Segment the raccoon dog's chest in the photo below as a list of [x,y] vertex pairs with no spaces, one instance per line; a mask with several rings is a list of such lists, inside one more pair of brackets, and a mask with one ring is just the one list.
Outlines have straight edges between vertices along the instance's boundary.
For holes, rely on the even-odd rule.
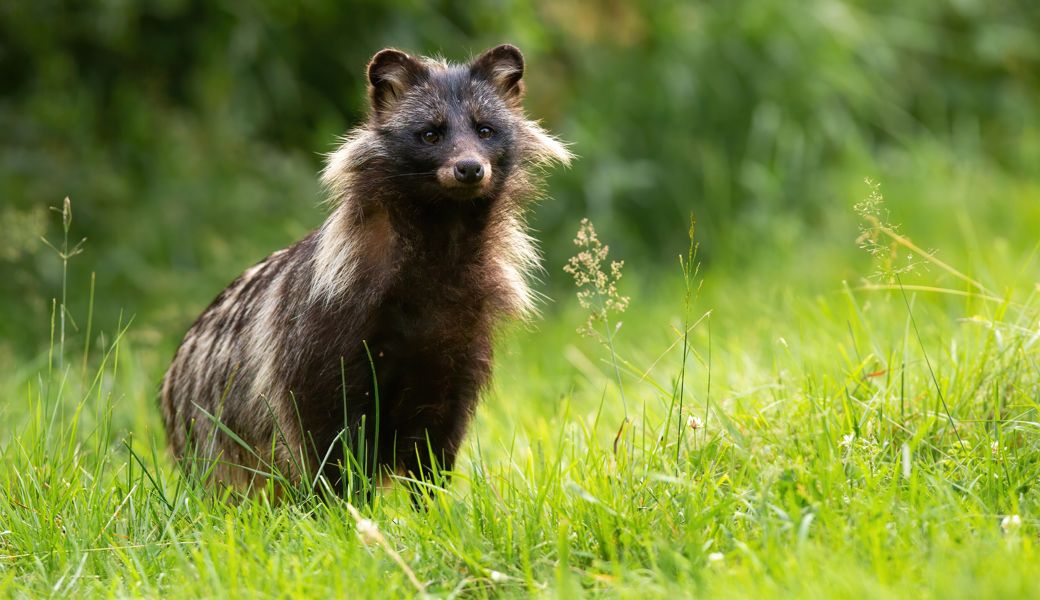
[[469,210],[437,220],[433,231],[408,244],[407,255],[398,269],[399,277],[389,289],[375,310],[371,323],[369,349],[384,375],[379,379],[392,387],[408,389],[424,381],[429,385],[444,385],[461,372],[482,367],[487,362],[482,355],[488,344],[487,316],[489,291],[479,246],[471,240],[480,238],[486,218],[486,208]]

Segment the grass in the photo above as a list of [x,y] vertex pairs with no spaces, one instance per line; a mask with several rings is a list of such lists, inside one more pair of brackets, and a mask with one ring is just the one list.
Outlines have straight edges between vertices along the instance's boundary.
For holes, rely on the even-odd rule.
[[[1040,369],[1039,297],[1031,282],[1037,267],[1024,250],[1016,263],[986,264],[990,288],[978,289],[948,262],[944,271],[927,252],[915,274],[881,263],[883,272],[898,279],[860,286],[827,279],[816,287],[773,274],[736,276],[720,268],[698,275],[688,259],[669,279],[638,286],[639,266],[617,286],[633,297],[619,330],[614,316],[601,341],[574,332],[596,324],[577,302],[563,302],[543,323],[508,333],[500,347],[495,387],[482,407],[450,486],[432,495],[427,513],[417,513],[401,489],[383,491],[369,507],[321,501],[311,494],[274,506],[263,497],[245,501],[197,487],[178,472],[166,455],[153,389],[168,356],[138,342],[124,322],[103,336],[102,351],[92,350],[89,371],[74,334],[58,340],[55,359],[18,364],[6,374],[0,444],[0,583],[9,597],[445,597],[777,597],[1008,598],[1040,595],[1037,506]],[[867,222],[879,247],[900,246],[890,225]]]

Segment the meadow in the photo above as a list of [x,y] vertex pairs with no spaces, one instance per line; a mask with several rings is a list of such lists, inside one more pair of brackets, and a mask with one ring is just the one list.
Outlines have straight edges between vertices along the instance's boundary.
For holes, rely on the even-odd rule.
[[[0,3],[0,597],[25,598],[512,598],[1030,598],[1040,596],[1040,459],[1040,76],[1040,15],[1033,3],[1010,0],[733,0],[499,0],[387,1],[90,0]],[[538,283],[541,316],[505,326],[497,339],[495,374],[451,477],[423,483],[426,509],[418,511],[399,484],[378,491],[370,504],[325,496],[321,479],[305,480],[278,503],[264,492],[246,500],[181,472],[169,457],[156,398],[160,380],[185,330],[215,296],[243,270],[319,225],[327,209],[316,176],[336,138],[366,117],[366,61],[387,46],[459,61],[502,42],[515,43],[525,54],[526,109],[578,155],[572,168],[554,170],[530,223],[545,255]],[[571,243],[587,218],[610,253]],[[577,286],[569,265],[601,286]]]
[[[1036,596],[1038,428],[1040,290],[1034,250],[1017,240],[992,239],[979,203],[948,204],[971,228],[945,238],[975,240],[949,252],[924,249],[893,224],[879,187],[860,183],[846,211],[861,224],[858,238],[806,240],[784,268],[767,262],[736,275],[721,264],[702,271],[693,245],[669,274],[648,276],[629,260],[616,281],[606,264],[619,256],[588,254],[577,270],[607,275],[584,296],[549,304],[542,319],[509,327],[500,339],[496,377],[451,480],[428,481],[426,510],[417,512],[400,486],[382,490],[368,506],[323,496],[319,480],[302,484],[287,501],[272,503],[266,493],[249,500],[205,487],[178,471],[167,456],[154,392],[169,352],[134,334],[134,322],[76,323],[57,298],[48,352],[4,372],[0,582],[9,597],[587,597],[780,597],[1007,598]],[[101,331],[99,349],[84,349],[85,327]],[[1000,196],[1006,188],[975,178],[974,189]],[[1021,213],[1038,197],[1026,188]],[[838,279],[859,269],[861,279]]]

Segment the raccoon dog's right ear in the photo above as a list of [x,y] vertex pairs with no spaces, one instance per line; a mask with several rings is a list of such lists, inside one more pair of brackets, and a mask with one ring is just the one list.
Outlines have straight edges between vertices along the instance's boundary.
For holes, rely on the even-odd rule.
[[376,115],[380,115],[394,108],[400,101],[407,90],[418,83],[425,72],[425,68],[418,60],[403,52],[393,49],[384,49],[375,55],[368,66],[367,71],[369,82],[369,97],[372,108]]

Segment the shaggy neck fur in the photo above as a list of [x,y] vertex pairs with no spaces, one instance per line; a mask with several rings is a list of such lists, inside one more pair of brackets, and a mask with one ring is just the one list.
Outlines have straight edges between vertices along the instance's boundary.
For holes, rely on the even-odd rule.
[[434,215],[459,217],[451,226],[465,227],[465,212],[478,213],[482,207],[487,216],[474,220],[480,231],[439,231],[450,239],[453,233],[461,240],[463,232],[480,244],[474,256],[485,264],[492,279],[498,282],[495,303],[504,316],[527,318],[534,313],[534,298],[528,283],[538,264],[539,255],[532,238],[526,233],[525,214],[527,206],[538,197],[539,172],[555,160],[570,165],[571,153],[534,122],[520,116],[517,120],[518,163],[511,170],[510,176],[486,197],[474,199],[469,206],[445,199],[399,198],[384,184],[394,174],[386,168],[377,126],[371,123],[347,136],[339,149],[330,155],[321,179],[336,209],[319,231],[310,297],[312,301],[330,304],[350,290],[352,283],[366,272],[385,267],[392,273],[405,254],[439,250],[415,246],[435,241],[419,232],[430,229],[415,221]]

